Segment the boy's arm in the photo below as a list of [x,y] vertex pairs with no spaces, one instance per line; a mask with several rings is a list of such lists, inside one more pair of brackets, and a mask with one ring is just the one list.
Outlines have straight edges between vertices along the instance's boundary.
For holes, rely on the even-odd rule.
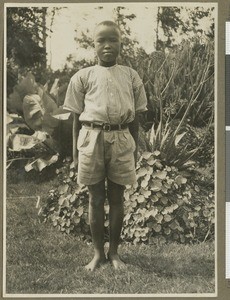
[[73,124],[73,155],[74,167],[77,168],[78,162],[78,157],[77,142],[79,134],[79,133],[81,126],[79,119],[79,114],[74,113]]
[[136,166],[137,161],[138,145],[139,129],[139,115],[137,112],[134,119],[130,124],[129,122],[129,129],[132,136],[136,144],[136,148],[134,152],[135,164]]

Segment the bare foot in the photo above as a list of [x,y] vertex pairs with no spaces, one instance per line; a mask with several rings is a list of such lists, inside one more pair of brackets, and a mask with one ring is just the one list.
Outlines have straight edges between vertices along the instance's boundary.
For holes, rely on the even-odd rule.
[[111,263],[113,266],[115,270],[122,269],[124,269],[126,266],[126,264],[122,261],[118,255],[119,254],[112,255],[108,254],[108,258]]
[[94,256],[94,257],[90,263],[85,266],[85,269],[89,271],[93,271],[102,264],[105,264],[106,263],[106,259],[107,258],[103,257]]

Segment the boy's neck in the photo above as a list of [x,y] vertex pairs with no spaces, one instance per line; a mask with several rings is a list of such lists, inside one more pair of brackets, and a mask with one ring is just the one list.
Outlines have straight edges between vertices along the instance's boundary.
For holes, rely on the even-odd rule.
[[99,59],[98,64],[99,66],[106,67],[111,67],[117,65],[117,61],[113,62],[107,62],[109,63],[101,61]]

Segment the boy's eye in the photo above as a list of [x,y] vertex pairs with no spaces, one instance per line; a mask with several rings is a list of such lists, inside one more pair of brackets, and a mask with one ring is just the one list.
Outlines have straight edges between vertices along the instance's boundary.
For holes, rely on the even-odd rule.
[[[101,43],[107,42],[106,41],[106,40],[102,38],[98,39],[97,38],[96,42]],[[112,38],[108,39],[108,42],[118,42],[118,39],[116,38]]]

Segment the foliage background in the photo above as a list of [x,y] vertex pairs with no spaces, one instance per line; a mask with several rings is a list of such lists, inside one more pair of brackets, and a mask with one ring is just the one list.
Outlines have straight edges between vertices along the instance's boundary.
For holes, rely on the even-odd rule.
[[[138,185],[127,189],[125,198],[126,212],[123,235],[124,240],[135,243],[151,243],[153,239],[173,240],[184,243],[202,241],[214,238],[214,71],[214,40],[215,36],[214,7],[157,7],[156,26],[153,32],[155,39],[152,52],[148,53],[132,36],[130,26],[137,16],[119,5],[113,10],[113,18],[119,24],[123,37],[123,49],[119,62],[137,70],[143,80],[148,98],[148,111],[141,119],[140,141],[139,146]],[[47,38],[52,32],[52,23],[62,8],[55,7],[51,9],[30,7],[7,8],[7,107],[8,115],[7,137],[8,143],[7,168],[18,167],[27,162],[25,169],[30,172],[34,169],[40,172],[54,163],[58,163],[58,187],[54,187],[48,195],[43,195],[43,202],[39,214],[43,220],[51,220],[56,227],[66,233],[83,234],[83,239],[90,240],[87,219],[87,193],[84,187],[76,187],[74,180],[76,174],[71,168],[70,159],[62,159],[71,155],[71,119],[61,108],[70,77],[80,68],[89,66],[95,63],[95,59],[79,59],[71,55],[66,58],[66,64],[62,69],[54,71],[47,64]],[[92,49],[92,39],[87,29],[75,38],[77,49]],[[207,25],[203,30],[199,23],[206,18]],[[47,28],[47,17],[52,22]],[[104,227],[109,227],[107,218]],[[104,8],[97,7],[99,12]]]

